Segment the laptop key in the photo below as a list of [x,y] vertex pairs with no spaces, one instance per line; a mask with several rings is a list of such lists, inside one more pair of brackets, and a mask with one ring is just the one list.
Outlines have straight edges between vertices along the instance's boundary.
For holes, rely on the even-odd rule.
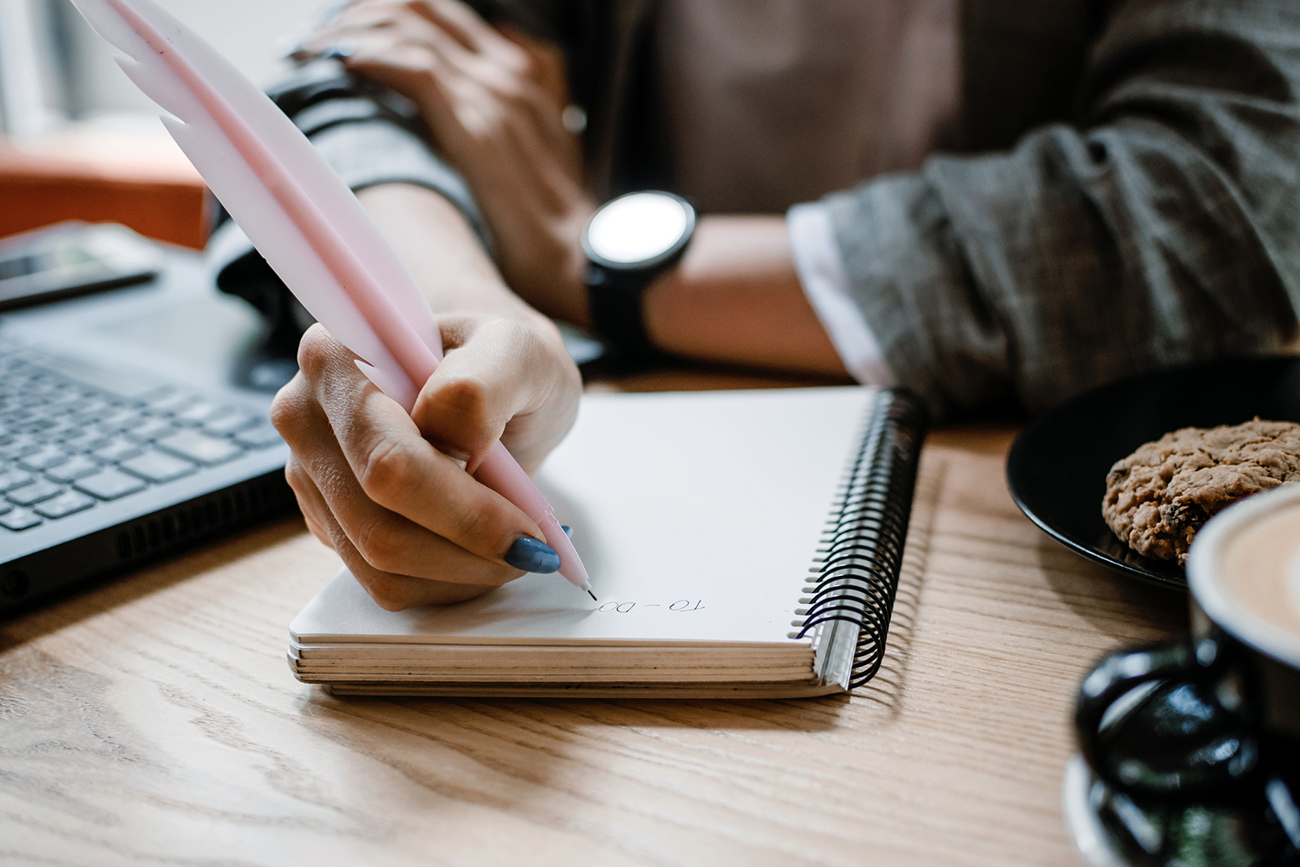
[[160,448],[199,463],[210,465],[221,463],[243,453],[243,448],[228,439],[211,437],[195,430],[184,430],[173,435],[157,441],[156,445]]
[[75,488],[103,500],[112,500],[144,489],[149,485],[140,478],[110,467],[96,474],[79,479],[74,484]]
[[13,488],[19,487],[32,481],[34,477],[31,473],[14,468],[3,471],[0,471],[0,493]]
[[137,456],[119,463],[120,467],[149,481],[161,483],[179,478],[196,470],[196,465],[189,461],[160,451],[150,450]]
[[97,422],[108,412],[112,410],[113,404],[105,398],[97,396],[86,401],[75,409],[71,415],[72,419],[78,423],[90,425]]
[[70,457],[69,453],[53,445],[49,445],[19,459],[17,463],[21,468],[33,471],[41,471],[65,461]]
[[136,408],[122,407],[115,408],[96,422],[96,427],[105,434],[113,434],[136,427],[146,419]]
[[137,444],[119,436],[112,439],[92,452],[94,456],[108,463],[116,463],[137,456],[141,451],[141,447]]
[[44,479],[38,479],[26,485],[8,491],[6,495],[11,502],[21,506],[30,506],[40,501],[54,496],[64,491],[64,487],[54,482]]
[[11,460],[19,458],[39,450],[42,444],[28,434],[19,434],[4,446],[0,446],[0,460]]
[[125,439],[140,443],[152,441],[176,432],[176,426],[166,419],[154,417],[148,417],[140,424],[124,432]]
[[32,434],[43,439],[49,437],[49,432],[60,427],[60,422],[56,419],[45,417],[34,417],[12,424],[13,432],[18,433],[25,433]]
[[252,426],[258,422],[258,418],[253,415],[239,411],[229,410],[203,422],[203,430],[208,433],[221,436],[236,432]]
[[70,490],[59,495],[36,504],[33,508],[35,512],[47,518],[56,519],[84,510],[95,504],[94,499],[78,491]]
[[153,412],[166,414],[174,412],[195,401],[195,396],[170,387],[164,387],[152,395],[144,398],[143,402],[147,408]]
[[209,419],[218,416],[223,410],[207,401],[200,399],[179,410],[173,412],[173,417],[178,423],[186,425],[199,425]]
[[263,423],[253,427],[236,433],[232,438],[235,442],[248,448],[260,449],[279,444],[284,441],[269,423]]
[[81,427],[70,431],[59,441],[63,448],[73,451],[86,451],[98,449],[111,442],[111,438],[105,436],[93,428]]
[[101,470],[102,466],[99,462],[85,455],[75,455],[70,459],[46,470],[45,475],[54,481],[68,483]]
[[40,516],[25,508],[17,508],[0,515],[0,525],[14,531],[20,531],[42,524],[43,520]]

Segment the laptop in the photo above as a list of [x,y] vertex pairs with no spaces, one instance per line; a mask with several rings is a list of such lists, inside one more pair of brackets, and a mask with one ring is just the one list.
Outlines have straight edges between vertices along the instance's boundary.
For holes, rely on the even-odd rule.
[[[293,510],[296,503],[282,473],[289,451],[268,421],[273,394],[295,371],[292,359],[268,356],[264,350],[265,325],[245,303],[217,292],[199,254],[151,243],[123,228],[72,225],[0,241],[0,283],[9,282],[0,314],[0,617],[12,615],[52,596],[208,541],[220,535]],[[40,284],[54,266],[68,266],[74,271]]]

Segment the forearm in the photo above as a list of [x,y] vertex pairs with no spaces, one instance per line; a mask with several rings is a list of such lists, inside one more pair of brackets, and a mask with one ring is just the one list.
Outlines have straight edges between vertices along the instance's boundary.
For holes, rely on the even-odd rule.
[[714,216],[702,218],[692,241],[679,264],[655,280],[644,297],[645,322],[653,344],[667,353],[703,360],[830,376],[846,376],[844,365],[804,293],[794,267],[784,217],[774,216]]
[[509,290],[461,212],[441,194],[426,187],[403,183],[389,183],[366,188],[358,192],[358,198],[415,278],[436,313],[482,313],[538,323],[549,321]]

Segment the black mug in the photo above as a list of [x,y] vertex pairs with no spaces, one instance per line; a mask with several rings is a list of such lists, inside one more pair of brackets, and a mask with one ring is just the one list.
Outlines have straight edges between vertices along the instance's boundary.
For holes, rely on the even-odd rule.
[[1118,652],[1107,657],[1084,680],[1076,707],[1076,726],[1082,754],[1097,775],[1111,785],[1127,791],[1166,796],[1200,796],[1236,786],[1253,777],[1261,768],[1261,740],[1256,683],[1250,660],[1228,636],[1216,630],[1199,638]]
[[1192,638],[1117,652],[1103,659],[1083,681],[1076,707],[1076,728],[1083,757],[1104,788],[1093,804],[1130,864],[1178,864],[1192,847],[1220,846],[1210,863],[1257,864],[1300,864],[1300,628],[1300,484],[1254,496],[1218,514],[1199,531],[1188,560]]

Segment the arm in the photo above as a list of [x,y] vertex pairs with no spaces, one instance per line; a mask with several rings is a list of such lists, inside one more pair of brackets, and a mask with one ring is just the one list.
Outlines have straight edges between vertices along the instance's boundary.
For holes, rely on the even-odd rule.
[[771,216],[717,216],[701,218],[696,234],[678,266],[661,275],[648,289],[643,302],[647,331],[654,345],[669,353],[702,360],[829,376],[846,376],[843,363],[804,294],[792,261],[784,218]]
[[[1091,385],[1144,369],[1238,353],[1275,350],[1295,334],[1300,288],[1286,264],[1300,255],[1300,231],[1291,215],[1300,212],[1300,8],[1283,0],[1251,0],[1208,7],[1196,0],[1117,3],[1090,61],[1077,123],[1033,131],[1010,153],[932,158],[921,172],[886,176],[825,200],[857,303],[897,380],[921,393],[940,417],[1009,402],[1038,410]],[[516,269],[511,246],[501,245],[502,266],[513,288],[544,311],[582,322],[586,315],[576,229],[593,207],[579,197],[532,196],[565,171],[563,158],[515,160],[506,144],[528,130],[537,105],[489,63],[498,37],[448,0],[426,0],[424,24],[408,31],[408,62],[400,68],[363,49],[350,64],[410,95],[483,206],[485,219],[501,235],[546,239],[530,248],[560,251]],[[827,341],[789,292],[790,263],[756,240],[763,231],[776,244],[771,221],[713,218],[675,274],[661,280],[646,299],[648,327],[662,349],[718,360],[828,370]],[[460,96],[479,108],[492,105],[495,124],[468,124]],[[549,200],[562,219],[529,219],[526,233],[516,223]],[[454,15],[460,37],[449,44],[441,26]],[[783,315],[767,317],[757,308],[774,302]],[[533,129],[531,142],[545,142],[542,130]],[[496,147],[491,161],[476,156]],[[748,248],[752,258],[729,255]]]
[[1300,190],[1300,6],[1271,0],[1213,4],[1168,0],[1117,4],[1091,56],[1075,122],[1032,131],[1010,152],[967,157],[935,157],[918,173],[882,178],[826,200],[857,298],[897,377],[925,395],[937,411],[951,414],[1005,401],[1039,410],[1093,385],[1148,369],[1229,355],[1275,351],[1295,334],[1298,291],[1293,263],[1300,251],[1296,219]]
[[285,472],[312,532],[335,550],[372,596],[387,609],[454,601],[480,594],[523,573],[553,568],[538,527],[521,511],[465,474],[461,461],[474,465],[498,438],[528,470],[534,469],[573,422],[581,380],[554,326],[507,289],[486,252],[489,243],[475,205],[459,175],[431,151],[397,96],[359,84],[334,63],[311,63],[271,94],[352,188],[415,277],[438,316],[447,357],[422,390],[411,417],[378,392],[356,369],[353,356],[321,327],[311,328],[303,338],[290,295],[233,224],[224,222],[208,247],[222,288],[247,298],[265,312],[282,337],[298,345],[300,374],[276,396],[272,419],[293,450]]
[[[307,44],[319,52],[348,39],[347,68],[402,92],[418,106],[432,136],[464,176],[495,235],[501,269],[511,288],[547,314],[583,325],[588,324],[580,232],[596,205],[583,187],[577,138],[565,130],[560,118],[568,100],[561,57],[552,47],[513,31],[504,34],[484,22],[467,6],[448,0],[396,4],[380,0],[357,3]],[[842,363],[804,296],[790,256],[784,220],[778,217],[705,217],[680,266],[663,275],[647,292],[646,315],[652,338],[665,351],[695,358],[817,374],[845,375]]]

